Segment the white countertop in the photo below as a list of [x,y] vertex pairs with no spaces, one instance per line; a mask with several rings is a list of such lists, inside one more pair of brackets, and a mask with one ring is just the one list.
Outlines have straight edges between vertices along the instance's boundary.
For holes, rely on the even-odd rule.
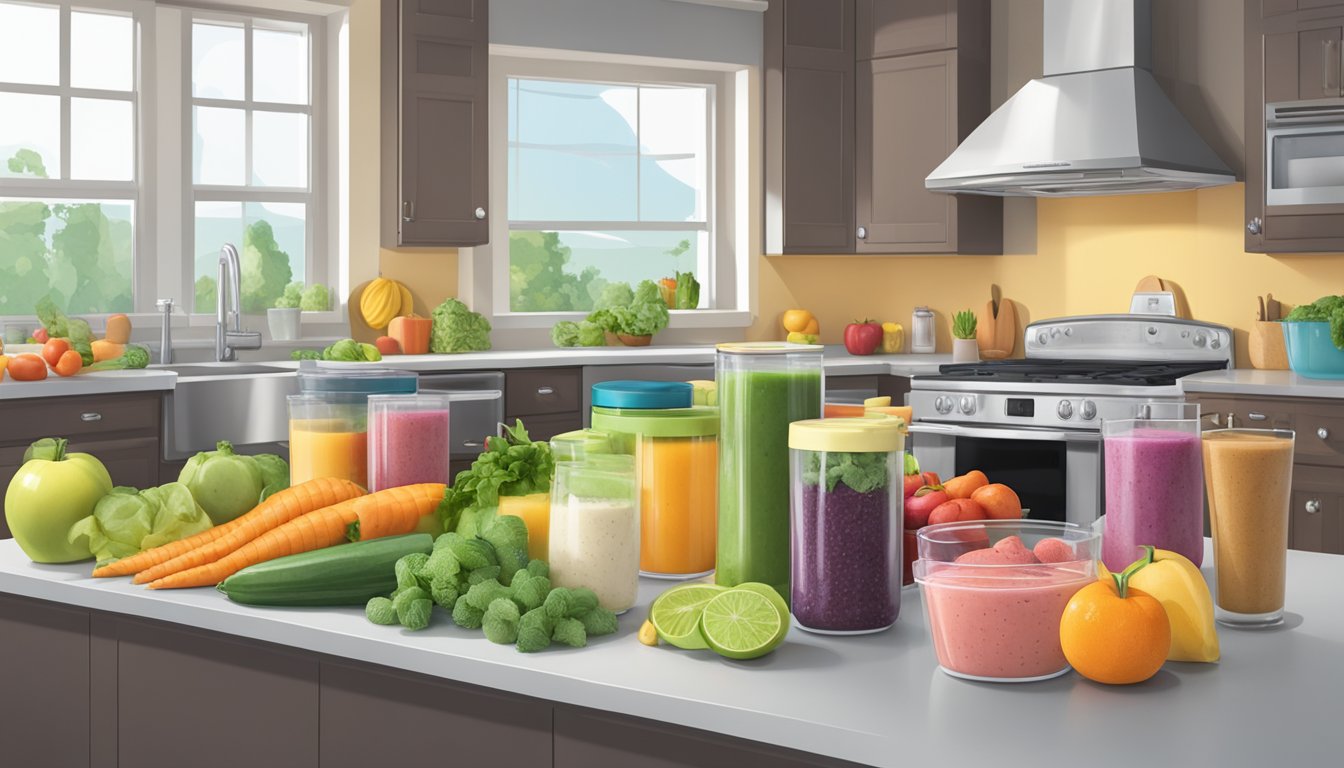
[[13,541],[0,541],[0,592],[175,623],[345,657],[540,698],[698,728],[876,766],[1016,764],[1100,766],[1167,765],[1291,766],[1336,764],[1344,750],[1344,617],[1338,585],[1344,581],[1344,557],[1300,552],[1289,553],[1287,619],[1281,628],[1253,632],[1219,628],[1223,660],[1216,665],[1168,663],[1150,682],[1128,687],[1099,686],[1072,675],[1022,686],[974,683],[948,677],[937,669],[917,591],[905,590],[899,622],[883,634],[830,638],[793,630],[785,644],[764,659],[730,662],[710,653],[641,646],[634,636],[650,602],[669,582],[643,580],[638,606],[621,618],[619,634],[594,640],[590,646],[529,655],[487,642],[479,632],[460,629],[437,607],[432,627],[419,633],[372,625],[358,608],[260,609],[233,604],[211,589],[152,592],[121,579],[90,579],[90,565],[40,566],[29,563]]
[[170,390],[174,388],[177,374],[171,371],[146,369],[142,370],[99,371],[83,373],[69,377],[59,377],[51,373],[46,380],[31,382],[16,381],[7,375],[0,383],[0,400],[44,397]]
[[1344,380],[1315,379],[1303,377],[1291,371],[1281,370],[1232,369],[1194,374],[1179,380],[1183,392],[1245,395],[1344,399]]

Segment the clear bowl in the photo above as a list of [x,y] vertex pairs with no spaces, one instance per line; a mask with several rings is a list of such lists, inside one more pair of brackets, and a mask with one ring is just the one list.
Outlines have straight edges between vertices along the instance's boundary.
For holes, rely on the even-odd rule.
[[1344,379],[1344,351],[1336,347],[1332,341],[1328,322],[1282,322],[1285,346],[1291,370],[1305,378],[1330,379]]
[[[915,580],[919,584],[929,629],[940,668],[949,675],[978,681],[1001,682],[1028,682],[1056,677],[1070,670],[1060,645],[1059,624],[1067,602],[1078,590],[1097,579],[1096,559],[1100,554],[1100,533],[1078,525],[1052,521],[988,520],[928,525],[917,532],[919,558],[914,565]],[[1001,543],[1015,536],[1029,551],[1046,538],[1063,541],[1062,558],[1048,563],[1032,562],[1018,548],[1018,561],[1012,564],[956,562],[957,558],[971,551],[993,548],[1012,551],[1011,543]]]

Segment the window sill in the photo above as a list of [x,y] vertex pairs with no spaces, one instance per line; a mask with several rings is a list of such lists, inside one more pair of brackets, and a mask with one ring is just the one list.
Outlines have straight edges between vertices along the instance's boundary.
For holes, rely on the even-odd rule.
[[[707,329],[728,328],[745,328],[750,326],[754,318],[749,311],[736,310],[696,309],[698,310],[674,310],[670,312],[669,328]],[[587,315],[581,312],[556,312],[554,313],[512,313],[492,316],[490,320],[494,328],[503,330],[552,328],[556,323],[566,320],[577,321],[584,319]]]

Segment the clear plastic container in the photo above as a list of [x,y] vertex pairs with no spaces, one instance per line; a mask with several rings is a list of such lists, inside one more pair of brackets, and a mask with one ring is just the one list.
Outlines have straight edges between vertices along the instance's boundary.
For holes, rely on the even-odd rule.
[[288,395],[291,486],[317,478],[330,477],[346,479],[368,488],[368,440],[366,395],[354,393],[332,393]]
[[453,395],[443,392],[422,392],[417,394],[373,395],[368,396],[368,490],[372,492],[392,487],[423,483],[450,483],[450,403]]
[[1105,508],[1102,556],[1107,568],[1118,574],[1138,557],[1138,546],[1145,544],[1181,553],[1199,567],[1203,556],[1204,476],[1198,403],[1150,403],[1139,406],[1141,418],[1105,421],[1102,425],[1105,489]]
[[774,342],[721,344],[716,355],[716,378],[720,412],[719,455],[719,520],[715,579],[719,585],[734,586],[746,582],[761,582],[773,586],[786,601],[790,596],[790,564],[788,434],[790,422],[820,418],[824,393],[822,346]]
[[[1077,591],[1096,580],[1096,559],[1100,554],[1100,534],[1090,528],[1056,521],[987,520],[929,525],[917,531],[919,558],[914,565],[915,578],[920,587],[928,626],[939,665],[948,675],[987,682],[1028,682],[1056,677],[1070,670],[1060,645],[1059,626],[1066,604]],[[1046,539],[1055,539],[1058,543],[1041,545]]]
[[718,408],[691,405],[692,386],[680,383],[615,381],[594,385],[592,392],[592,427],[610,435],[614,450],[635,456],[640,488],[641,531],[640,566],[643,575],[680,579],[706,575],[714,569],[717,532],[718,474],[717,436],[719,425]]
[[581,429],[560,434],[551,438],[550,443],[552,453],[556,461],[580,461],[589,455],[612,454],[613,450],[610,436],[603,432],[593,429]]
[[418,376],[415,372],[376,367],[363,363],[338,363],[311,361],[302,361],[299,367],[297,375],[300,394],[340,394],[356,396],[362,399],[374,394],[412,394],[418,391]]
[[582,461],[557,462],[551,493],[548,558],[552,585],[571,588],[586,587],[593,590],[602,606],[619,613],[633,607],[637,599],[639,572],[640,524],[638,490],[634,458],[630,455],[594,455]]
[[808,631],[830,634],[860,634],[885,630],[896,621],[900,606],[904,439],[901,420],[883,414],[861,417],[793,422],[789,431],[792,531],[791,609],[796,625]]

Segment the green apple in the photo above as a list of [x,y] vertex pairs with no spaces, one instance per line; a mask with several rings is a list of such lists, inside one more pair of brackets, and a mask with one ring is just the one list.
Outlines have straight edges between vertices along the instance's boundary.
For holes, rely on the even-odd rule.
[[45,438],[33,444],[25,455],[25,462],[12,479],[6,491],[4,505],[7,524],[16,542],[30,559],[39,563],[64,563],[90,559],[88,546],[79,546],[68,541],[68,532],[75,523],[91,514],[98,501],[112,490],[112,481],[104,465],[90,454],[65,452],[68,440]]

